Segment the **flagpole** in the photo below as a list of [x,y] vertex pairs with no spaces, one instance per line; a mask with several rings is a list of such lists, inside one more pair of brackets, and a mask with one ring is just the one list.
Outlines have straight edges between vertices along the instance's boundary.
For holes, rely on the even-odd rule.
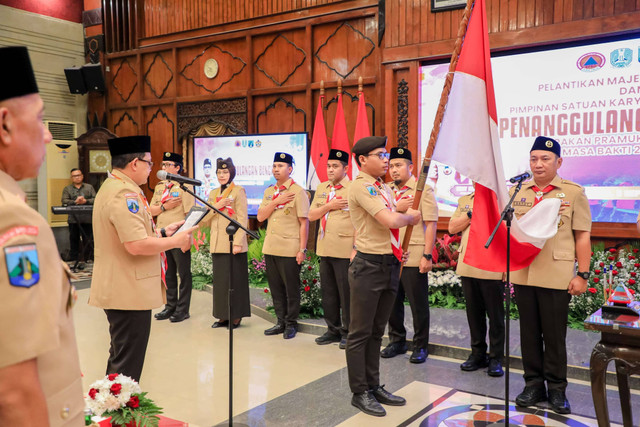
[[[449,69],[445,81],[429,141],[418,179],[412,208],[418,210],[422,194],[427,178],[432,156],[435,146],[451,89],[452,82],[462,45],[467,29],[468,23],[475,0],[468,0],[459,25],[457,37],[452,54]],[[402,243],[402,249],[405,253],[408,248],[412,232],[413,226],[408,224]],[[402,267],[399,273],[402,274]]]

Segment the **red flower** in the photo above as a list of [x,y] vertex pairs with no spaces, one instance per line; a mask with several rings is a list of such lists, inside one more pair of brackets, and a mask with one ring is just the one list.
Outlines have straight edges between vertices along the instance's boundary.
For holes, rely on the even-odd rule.
[[310,265],[309,267],[308,265],[308,269],[310,272],[313,268],[314,267]]
[[313,279],[312,282],[314,284],[318,283],[317,282],[317,279]]
[[95,399],[96,394],[99,392],[97,389],[93,388],[91,388],[88,393],[88,394],[91,399]]
[[613,270],[612,273],[613,277],[614,276],[618,275],[618,271],[617,270]]
[[595,255],[594,254],[594,252],[591,252],[591,256]]
[[303,279],[302,284],[306,285],[308,282],[306,279]]
[[630,272],[630,274],[632,277],[636,277],[637,273],[635,272]]
[[622,264],[619,260],[616,264],[616,267],[621,268],[622,268]]
[[113,374],[109,374],[108,377],[109,381],[114,381],[116,379],[119,374],[115,373],[111,373]]
[[634,263],[634,267],[639,268],[640,267],[640,263]]
[[633,251],[633,253],[638,253],[640,250],[640,249],[636,248],[634,248]]
[[604,267],[605,263],[604,265],[604,262],[601,262],[599,263],[600,267]]
[[122,387],[122,385],[118,383],[114,383],[111,387],[110,390],[113,395],[116,396],[120,394]]
[[305,286],[304,289],[305,292],[309,292],[311,288],[309,286]]
[[633,296],[636,292],[636,291],[632,289],[629,289],[629,291]]
[[269,289],[268,288],[264,288],[264,293],[269,293]]
[[594,294],[598,291],[594,288],[590,287],[589,289],[588,287],[588,291],[593,294]]
[[609,288],[605,288],[605,293],[609,293],[610,291],[610,289]]
[[612,248],[608,251],[611,253],[615,253],[618,251],[614,248]]
[[130,399],[127,403],[126,406],[132,408],[138,408],[139,406],[139,400],[138,396],[134,395],[132,395]]
[[629,255],[628,258],[629,260],[633,260],[637,258],[636,257],[632,255]]
[[608,260],[612,261],[615,260],[615,257],[613,256],[610,256],[609,255]]
[[601,270],[600,269],[596,269],[594,270],[595,274],[600,274],[601,272]]
[[596,278],[593,278],[593,282],[595,283],[599,283],[600,279],[598,277],[594,277]]
[[636,284],[636,280],[632,279],[629,279],[628,283],[631,285],[632,285]]

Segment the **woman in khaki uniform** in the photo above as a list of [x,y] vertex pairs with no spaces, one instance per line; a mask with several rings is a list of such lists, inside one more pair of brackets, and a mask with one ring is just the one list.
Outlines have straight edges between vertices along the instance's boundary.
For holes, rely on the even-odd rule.
[[0,131],[0,244],[2,251],[0,258],[0,300],[4,303],[0,315],[0,426],[84,426],[84,404],[80,369],[72,315],[75,292],[69,281],[69,270],[60,258],[52,231],[42,216],[25,203],[26,197],[16,181],[36,177],[45,153],[45,144],[51,141],[51,135],[43,124],[43,102],[39,95],[27,49],[23,47],[0,48],[0,63],[12,65],[0,67]]
[[[229,325],[229,319],[233,319],[233,328],[239,327],[242,317],[251,317],[248,282],[247,239],[244,230],[238,229],[233,238],[233,275],[233,286],[232,315],[228,311],[229,277],[229,237],[225,230],[230,221],[215,212],[209,213],[206,222],[211,225],[210,250],[212,254],[213,272],[213,316],[219,320],[212,324],[212,329]],[[247,198],[244,188],[233,183],[236,171],[231,158],[223,159],[218,157],[216,174],[220,186],[211,192],[208,202],[245,227],[248,225]]]

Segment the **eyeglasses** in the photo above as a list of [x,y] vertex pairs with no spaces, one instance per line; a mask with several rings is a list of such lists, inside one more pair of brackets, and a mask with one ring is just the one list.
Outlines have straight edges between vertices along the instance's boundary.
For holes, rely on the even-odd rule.
[[71,175],[72,178],[82,177],[84,175],[82,174],[79,174],[75,175]]
[[172,162],[162,162],[161,166],[164,167],[171,167],[176,166],[176,164]]
[[138,158],[138,160],[142,161],[148,164],[150,168],[153,168],[154,164],[154,162],[152,161],[147,160],[142,158]]
[[376,153],[369,153],[364,156],[376,156],[381,160],[390,158],[390,153],[386,152],[380,152]]

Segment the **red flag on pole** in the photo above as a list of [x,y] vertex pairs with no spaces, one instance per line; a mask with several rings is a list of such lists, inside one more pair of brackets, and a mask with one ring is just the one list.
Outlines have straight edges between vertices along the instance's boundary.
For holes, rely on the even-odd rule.
[[[342,102],[342,95],[340,92],[337,96],[337,107],[332,136],[331,148],[341,150],[349,153],[351,149],[348,137],[346,122]],[[349,165],[351,168],[351,158],[349,161]]]
[[[440,130],[433,158],[454,168],[476,182],[473,216],[471,223],[468,244],[464,262],[474,267],[489,271],[502,272],[506,270],[506,225],[502,223],[490,247],[485,250],[484,245],[499,220],[502,210],[509,200],[498,137],[496,104],[493,84],[485,6],[485,0],[476,0],[455,72],[447,106]],[[549,200],[555,207],[547,205],[543,208],[534,208],[523,217],[531,220],[519,222],[514,218],[512,229],[511,271],[527,267],[541,250],[545,241],[557,232],[558,200]]]
[[324,95],[320,95],[314,127],[311,144],[310,163],[308,171],[308,176],[307,180],[309,189],[315,190],[318,184],[327,180],[327,161],[329,152],[325,124],[322,110],[322,106]]
[[[359,92],[359,97],[355,131],[353,140],[354,144],[360,139],[366,137],[371,136],[366,109],[366,104],[363,91]],[[358,175],[359,170],[355,161],[355,157],[352,153],[351,158],[351,167],[349,171],[351,177],[353,178]]]

